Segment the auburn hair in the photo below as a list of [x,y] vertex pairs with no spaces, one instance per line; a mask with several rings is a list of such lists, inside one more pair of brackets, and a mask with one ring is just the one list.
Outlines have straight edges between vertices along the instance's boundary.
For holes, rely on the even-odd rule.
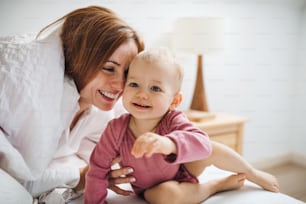
[[63,22],[61,33],[61,37],[65,61],[65,74],[70,77],[75,81],[78,91],[82,90],[86,85],[89,82],[93,79],[107,60],[115,51],[118,47],[130,40],[134,40],[138,48],[138,53],[144,49],[144,44],[142,40],[135,30],[128,25],[127,23],[111,10],[103,7],[95,6],[88,6],[90,7],[81,8],[73,11],[62,17],[44,28],[39,34],[52,25]]

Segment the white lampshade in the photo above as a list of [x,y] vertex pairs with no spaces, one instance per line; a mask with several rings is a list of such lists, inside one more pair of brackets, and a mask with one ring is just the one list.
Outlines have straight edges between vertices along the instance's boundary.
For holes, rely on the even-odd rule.
[[175,21],[174,23],[172,47],[175,51],[186,52],[190,52],[198,54],[214,54],[223,51],[224,47],[224,34],[225,36],[224,27],[224,18],[206,17],[187,17],[185,18],[181,18]]

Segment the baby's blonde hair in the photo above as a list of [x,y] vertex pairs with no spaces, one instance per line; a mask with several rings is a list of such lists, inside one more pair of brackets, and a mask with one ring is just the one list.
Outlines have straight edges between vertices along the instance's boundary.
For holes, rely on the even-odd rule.
[[174,79],[170,79],[168,80],[173,80],[174,84],[175,82],[177,86],[177,91],[181,90],[182,83],[184,75],[183,69],[175,57],[168,48],[164,47],[159,47],[157,48],[153,48],[145,50],[139,53],[133,60],[130,66],[132,66],[134,62],[139,61],[137,60],[142,60],[146,62],[151,63],[163,65],[170,69],[175,69],[176,73],[175,77]]

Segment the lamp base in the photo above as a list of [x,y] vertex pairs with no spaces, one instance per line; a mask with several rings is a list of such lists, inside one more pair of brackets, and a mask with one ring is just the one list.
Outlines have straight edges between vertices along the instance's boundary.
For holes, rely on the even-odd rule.
[[208,112],[208,107],[205,94],[204,82],[203,78],[202,63],[202,56],[203,55],[199,54],[197,60],[197,73],[195,87],[191,104],[190,109],[192,110],[196,110],[201,111]]

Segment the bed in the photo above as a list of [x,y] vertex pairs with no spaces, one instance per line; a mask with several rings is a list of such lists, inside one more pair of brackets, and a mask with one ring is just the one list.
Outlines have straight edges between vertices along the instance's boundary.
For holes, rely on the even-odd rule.
[[[245,186],[238,190],[219,193],[212,196],[202,203],[208,204],[225,203],[229,204],[250,203],[288,204],[298,204],[305,203],[296,199],[281,193],[274,193],[262,190],[261,188],[250,182],[246,181]],[[22,199],[22,203],[32,203],[32,199],[22,186],[16,187],[16,180],[7,178],[5,172],[0,169],[0,178],[3,177],[8,179],[6,180],[0,179],[2,183],[7,185],[0,185],[0,191],[14,194],[21,198],[21,193],[24,194],[28,201]],[[134,196],[125,197],[118,195],[111,191],[110,190],[107,199],[110,204],[125,203],[141,204],[146,202]],[[230,172],[223,171],[211,166],[205,170],[205,172],[200,176],[199,180],[202,182],[216,177],[223,177],[230,174]],[[61,59],[54,60],[54,57],[58,56],[58,47],[50,47],[49,52],[44,49],[44,53],[48,61],[42,65],[47,66],[53,68],[61,66],[53,63],[55,62],[60,62]],[[15,157],[12,158],[7,158],[13,165],[16,171],[20,170],[20,172],[12,172],[20,175],[24,175],[24,177],[28,177],[26,169],[20,161],[24,161]],[[10,108],[15,108],[15,106],[9,106],[0,111],[0,118],[7,118],[11,113]],[[0,133],[0,151],[8,151],[10,150],[5,148],[10,146]],[[41,97],[37,97],[38,102],[37,105],[41,104],[52,103],[52,97],[46,101],[42,101]],[[82,204],[84,198],[80,197],[70,202],[70,204]],[[34,153],[45,151],[39,151],[42,147],[36,142],[37,146],[32,148],[37,150]],[[26,44],[21,44],[20,47],[25,53]],[[40,114],[36,123],[40,124],[42,112],[39,112]],[[16,125],[16,122],[20,120],[20,115],[16,115],[16,121],[12,125]],[[35,141],[39,140],[42,134],[38,133]],[[37,166],[34,165],[39,173],[41,166],[37,165]],[[7,86],[3,79],[0,84],[3,83],[1,87]],[[35,50],[39,48],[40,44],[35,44]],[[58,76],[54,76],[54,80],[59,80]],[[20,88],[20,81],[16,81],[17,84]],[[20,103],[18,96],[15,102]],[[129,185],[123,185],[124,188],[129,188]],[[44,90],[51,90],[55,87],[48,88]],[[31,63],[28,63],[29,69],[31,68]],[[54,44],[54,46],[62,46],[59,44]],[[6,93],[8,96],[12,93],[8,92]],[[50,122],[49,118],[44,121]],[[8,46],[7,44],[3,44],[3,46]],[[28,39],[28,37],[20,40]],[[48,112],[44,115],[48,116]],[[5,162],[3,158],[1,162]],[[14,41],[17,39],[10,39]],[[3,98],[6,95],[2,95]],[[27,107],[25,104],[23,107]],[[45,127],[42,124],[41,127]],[[11,189],[10,187],[14,188],[16,189]],[[40,52],[39,50],[35,52]],[[50,77],[49,75],[45,77]],[[7,104],[11,105],[12,103]],[[1,204],[1,197],[0,202]]]
[[[254,203],[273,204],[301,204],[305,203],[301,201],[289,196],[282,193],[276,193],[270,192],[263,190],[255,184],[248,181],[246,181],[244,186],[238,190],[229,191],[215,194],[206,200],[201,203],[208,204],[220,204],[224,203],[229,204],[243,204],[247,203],[250,204]],[[135,196],[120,196],[109,190],[107,200],[109,204],[143,204],[147,202],[145,202]],[[232,173],[224,171],[217,168],[213,166],[209,166],[205,171],[199,178],[202,182],[210,179],[223,177]],[[70,204],[83,204],[82,197],[70,202]],[[121,185],[125,188],[129,188],[129,185]]]
[[[305,203],[301,201],[289,196],[282,193],[274,193],[263,190],[258,186],[248,181],[246,181],[244,186],[238,190],[229,191],[215,194],[206,200],[201,203],[208,204],[220,204],[224,203],[229,204],[243,204],[247,203],[250,204],[254,203],[273,204],[301,204]],[[27,193],[25,189],[13,179],[10,177],[6,177],[4,176],[6,173],[0,169],[0,176],[1,180],[5,185],[0,186],[0,192],[5,192],[9,198],[11,194],[14,198],[19,198],[20,203],[37,203],[36,201],[32,202],[32,199],[29,193]],[[109,204],[145,204],[146,202],[142,200],[135,196],[121,196],[116,194],[110,190],[108,190],[108,195],[107,200]],[[231,174],[231,173],[216,168],[212,166],[207,168],[203,174],[199,178],[201,182],[211,179],[221,177]],[[83,204],[83,197],[78,197],[78,198],[69,202],[69,204]],[[128,184],[120,185],[124,188],[130,188]],[[13,202],[7,202],[12,204],[16,204],[16,200]],[[58,203],[50,202],[53,204],[57,204]],[[0,197],[0,204],[1,202],[1,195]]]

